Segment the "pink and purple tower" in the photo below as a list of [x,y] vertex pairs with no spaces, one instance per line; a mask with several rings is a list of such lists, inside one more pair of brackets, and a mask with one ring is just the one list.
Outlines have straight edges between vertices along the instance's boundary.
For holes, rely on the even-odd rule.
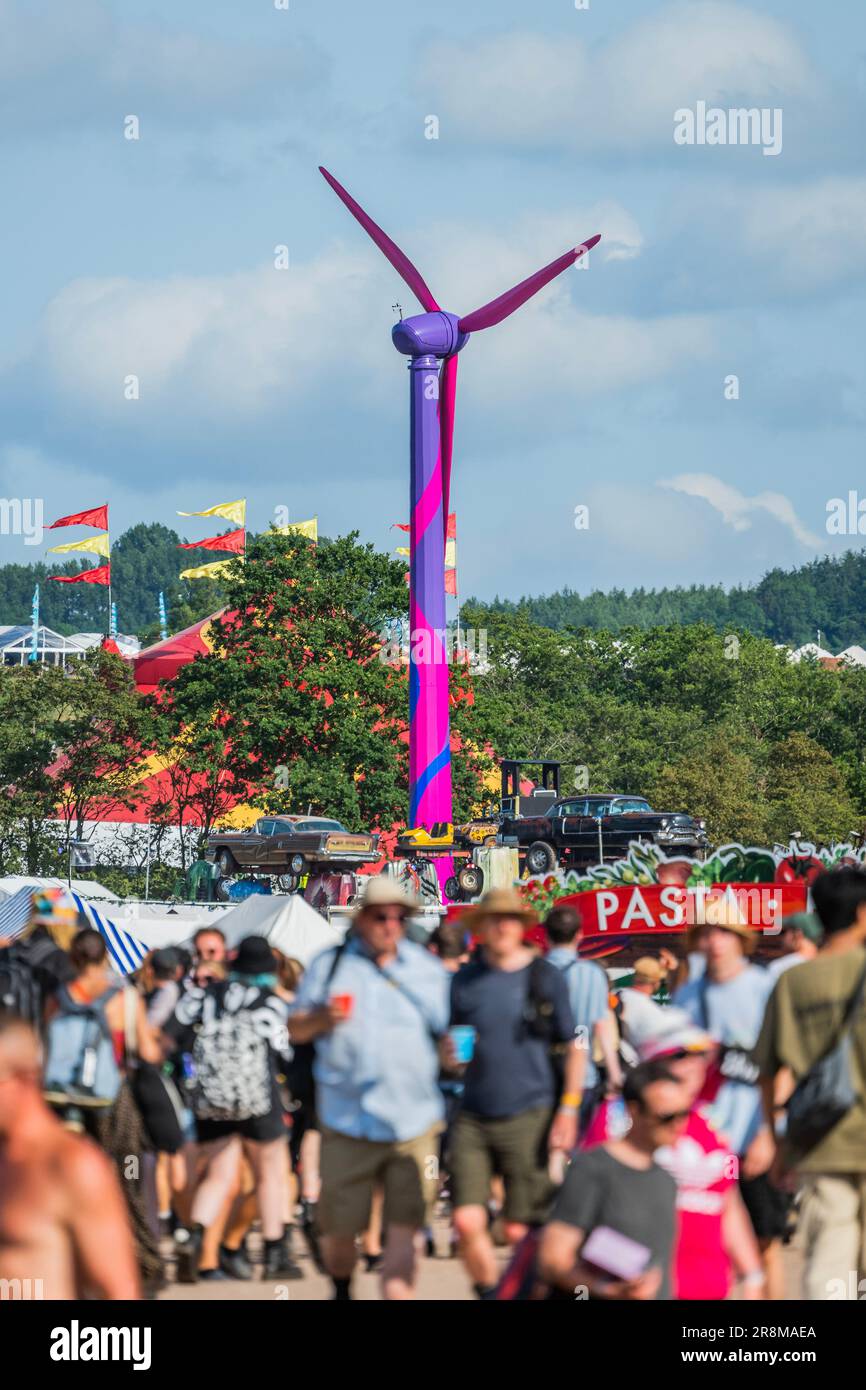
[[452,799],[445,571],[446,521],[449,505],[458,355],[472,332],[497,325],[600,241],[598,235],[568,252],[488,304],[461,318],[441,309],[420,274],[405,255],[326,169],[319,171],[418,298],[425,313],[399,322],[391,332],[396,349],[409,358],[410,388],[410,701],[409,724],[410,751],[409,826],[427,826],[452,820]]

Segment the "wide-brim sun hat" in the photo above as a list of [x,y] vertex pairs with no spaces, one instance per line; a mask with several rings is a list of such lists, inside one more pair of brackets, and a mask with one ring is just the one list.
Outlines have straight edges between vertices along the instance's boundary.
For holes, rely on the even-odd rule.
[[352,915],[356,916],[367,908],[389,906],[399,906],[408,914],[418,909],[418,901],[398,882],[384,873],[369,878],[362,897],[353,904]]
[[494,916],[514,917],[523,920],[525,924],[536,924],[538,915],[524,900],[516,889],[504,887],[491,889],[475,904],[470,907],[461,917],[461,924],[470,929],[475,929],[487,919]]
[[744,919],[739,907],[728,891],[699,900],[700,920],[690,927],[687,936],[687,949],[694,949],[699,934],[705,927],[717,927],[735,934],[740,937],[744,944],[745,951],[750,954],[756,949],[759,933]]
[[654,957],[642,956],[635,961],[633,967],[634,981],[659,986],[665,979],[668,973],[666,968]]

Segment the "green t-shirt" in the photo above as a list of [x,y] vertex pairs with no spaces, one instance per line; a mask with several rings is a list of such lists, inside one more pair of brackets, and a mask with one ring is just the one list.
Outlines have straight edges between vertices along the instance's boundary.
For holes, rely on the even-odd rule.
[[[836,955],[823,955],[783,972],[768,1000],[763,1025],[753,1056],[763,1075],[772,1077],[782,1065],[790,1068],[798,1082],[838,1040],[846,1005],[850,1000],[866,964],[866,949],[861,947]],[[786,1145],[785,1158],[803,1172],[866,1172],[866,1005],[862,1005],[851,1029],[853,1078],[859,1099],[849,1112],[815,1147],[803,1156]]]

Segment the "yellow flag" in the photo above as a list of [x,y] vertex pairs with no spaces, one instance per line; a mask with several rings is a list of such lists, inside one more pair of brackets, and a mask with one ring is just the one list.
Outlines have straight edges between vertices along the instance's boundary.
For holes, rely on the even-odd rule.
[[409,556],[411,552],[408,547],[398,547],[394,550],[396,554],[405,556]]
[[105,558],[110,558],[109,533],[105,532],[88,538],[84,540],[66,543],[48,548],[53,553],[65,553],[79,551],[95,554]]
[[444,563],[447,568],[455,568],[457,563],[456,556],[456,540],[452,539],[446,542]]
[[235,501],[219,504],[201,511],[189,512],[178,511],[177,515],[185,517],[197,516],[202,517],[217,516],[234,522],[239,526],[245,526],[246,499],[240,499]]
[[[229,567],[235,560],[227,560],[187,569],[180,572],[180,578],[191,579],[215,579],[228,572]],[[242,562],[244,557],[235,557]]]
[[309,520],[274,528],[275,534],[287,535],[295,533],[317,542],[318,538],[318,519],[317,516]]

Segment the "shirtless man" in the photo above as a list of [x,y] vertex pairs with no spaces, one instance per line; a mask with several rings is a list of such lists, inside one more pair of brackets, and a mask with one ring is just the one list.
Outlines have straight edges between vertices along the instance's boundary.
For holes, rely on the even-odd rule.
[[124,1203],[112,1165],[95,1144],[66,1130],[43,1101],[41,1090],[41,1054],[37,1037],[29,1025],[9,1014],[0,1016],[0,1300],[23,1296],[58,1300],[77,1299],[87,1295],[106,1300],[127,1300],[140,1298],[138,1271]]

